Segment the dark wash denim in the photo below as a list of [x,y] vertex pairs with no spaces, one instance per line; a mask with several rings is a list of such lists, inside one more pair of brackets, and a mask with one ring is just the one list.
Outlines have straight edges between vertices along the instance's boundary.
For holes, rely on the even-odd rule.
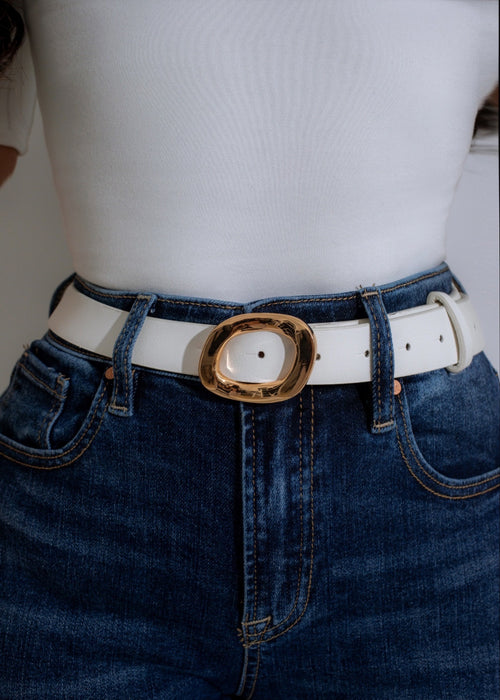
[[[49,333],[23,353],[0,404],[0,698],[33,700],[279,698],[497,700],[499,691],[498,592],[499,380],[483,353],[458,375],[443,369],[401,379],[402,392],[394,397],[387,313],[424,303],[430,290],[451,291],[452,276],[445,263],[436,269],[378,288],[320,297],[267,299],[247,304],[119,292],[97,288],[76,277],[74,284],[88,296],[132,311],[109,361],[77,349]],[[372,322],[377,383],[305,387],[299,395],[282,403],[259,405],[221,399],[203,388],[198,378],[130,366],[131,349],[146,315],[215,324],[238,313],[256,310],[289,313],[310,323],[368,317]],[[115,378],[104,376],[113,363]]]

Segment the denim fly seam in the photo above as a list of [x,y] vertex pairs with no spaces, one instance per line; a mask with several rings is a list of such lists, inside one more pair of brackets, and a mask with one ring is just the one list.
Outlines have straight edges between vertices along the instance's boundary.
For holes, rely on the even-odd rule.
[[[278,639],[294,628],[304,616],[310,600],[313,578],[314,550],[314,387],[307,387],[298,397],[279,406],[253,406],[239,404],[242,423],[242,473],[244,540],[244,603],[239,637],[245,652],[244,666],[238,693],[239,697],[251,698],[255,690],[261,662],[263,644]],[[282,451],[279,443],[283,443],[287,456],[286,464],[281,466],[278,454]]]

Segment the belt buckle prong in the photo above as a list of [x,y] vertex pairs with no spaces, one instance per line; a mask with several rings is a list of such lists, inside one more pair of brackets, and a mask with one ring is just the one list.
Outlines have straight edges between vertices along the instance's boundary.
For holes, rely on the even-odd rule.
[[[216,395],[235,400],[253,403],[272,403],[286,400],[298,394],[308,381],[316,356],[316,340],[313,332],[307,323],[296,317],[284,314],[262,313],[249,313],[235,316],[220,323],[209,334],[202,350],[199,362],[199,376],[203,386]],[[230,340],[238,335],[263,330],[273,332],[290,339],[294,345],[295,355],[292,366],[285,377],[274,381],[257,383],[238,381],[223,374],[220,370],[220,356],[223,349]]]

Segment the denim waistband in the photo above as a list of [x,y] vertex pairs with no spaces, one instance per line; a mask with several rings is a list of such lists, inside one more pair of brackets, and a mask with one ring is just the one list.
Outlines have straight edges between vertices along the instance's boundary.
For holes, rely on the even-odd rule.
[[150,290],[130,291],[117,291],[96,286],[75,274],[58,287],[51,302],[54,309],[66,287],[72,282],[78,291],[104,304],[130,312],[115,343],[112,357],[113,367],[113,393],[109,411],[124,418],[133,414],[134,389],[133,350],[147,316],[151,317],[215,325],[238,314],[271,312],[295,316],[308,323],[324,323],[368,318],[370,324],[371,386],[373,408],[371,430],[375,433],[384,433],[394,428],[394,351],[388,314],[408,308],[424,305],[430,292],[451,292],[453,282],[464,292],[459,282],[454,277],[446,264],[442,264],[437,267],[391,283],[379,286],[363,287],[343,293],[267,298],[245,303],[162,295]]
[[[360,289],[332,294],[281,296],[257,299],[246,303],[203,298],[156,294],[155,303],[148,315],[152,317],[209,324],[217,324],[237,314],[255,312],[273,312],[294,315],[309,323],[316,323],[351,320],[366,317],[366,311],[360,293]],[[436,267],[396,281],[379,286],[373,285],[380,293],[387,313],[425,304],[428,294],[432,291],[450,292],[454,280],[461,291],[465,291],[460,283],[454,276],[445,262]],[[54,294],[51,305],[52,312],[67,286],[72,283],[82,293],[102,303],[124,310],[129,311],[138,297],[144,294],[151,294],[152,290],[131,291],[106,289],[81,278],[77,273],[62,282]]]

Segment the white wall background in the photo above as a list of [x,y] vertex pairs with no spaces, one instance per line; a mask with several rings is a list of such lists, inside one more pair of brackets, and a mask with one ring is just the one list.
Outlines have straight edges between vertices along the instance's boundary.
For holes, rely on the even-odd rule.
[[[62,225],[52,181],[50,166],[44,143],[40,114],[37,109],[28,153],[19,160],[15,173],[0,190],[0,392],[7,384],[12,366],[22,351],[24,345],[45,332],[49,301],[55,286],[73,271],[62,231]],[[463,176],[459,185],[448,224],[448,262],[473,299],[481,320],[487,341],[486,351],[494,366],[499,367],[498,305],[498,159],[495,154],[469,154]]]

